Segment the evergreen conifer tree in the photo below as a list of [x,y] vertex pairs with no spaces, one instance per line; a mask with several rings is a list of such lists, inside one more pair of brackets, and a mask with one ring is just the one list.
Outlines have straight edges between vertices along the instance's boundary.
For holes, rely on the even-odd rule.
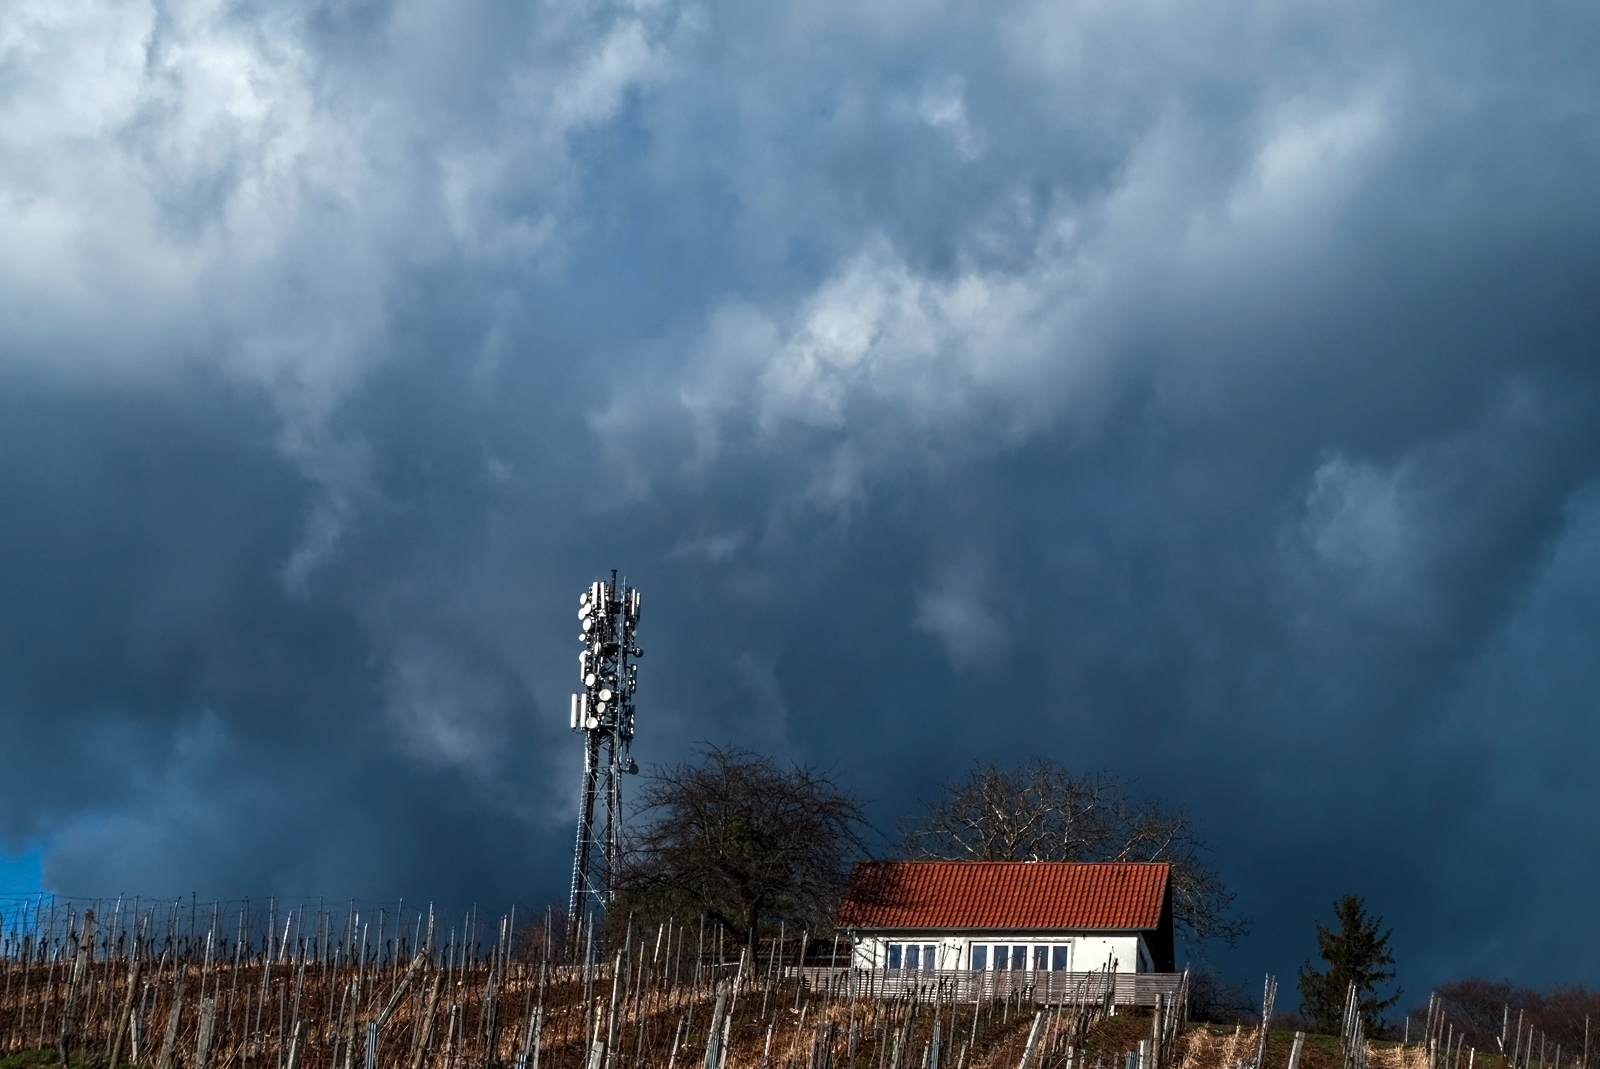
[[1366,916],[1362,899],[1346,895],[1334,905],[1340,927],[1336,933],[1318,923],[1318,942],[1320,955],[1329,966],[1326,972],[1315,971],[1308,960],[1300,969],[1301,1013],[1321,1032],[1333,1034],[1340,1031],[1349,985],[1354,982],[1357,989],[1360,1013],[1369,1037],[1381,1026],[1380,1014],[1398,1001],[1400,990],[1385,999],[1379,999],[1375,988],[1394,980],[1393,959],[1387,946],[1392,932],[1379,933],[1380,918]]

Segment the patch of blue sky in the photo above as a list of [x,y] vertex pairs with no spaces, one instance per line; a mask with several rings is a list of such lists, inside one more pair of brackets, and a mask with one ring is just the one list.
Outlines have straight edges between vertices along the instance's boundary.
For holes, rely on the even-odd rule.
[[38,894],[42,889],[42,848],[35,848],[17,855],[0,854],[0,895]]

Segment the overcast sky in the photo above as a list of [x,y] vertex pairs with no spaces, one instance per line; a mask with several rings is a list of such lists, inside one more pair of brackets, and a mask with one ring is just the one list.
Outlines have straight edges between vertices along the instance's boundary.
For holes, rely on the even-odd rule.
[[1196,815],[1254,933],[1217,960],[1230,976],[1293,975],[1339,894],[1358,893],[1392,928],[1408,1004],[1441,979],[1477,972],[1539,984],[1597,979],[1600,828],[1600,8],[1581,2],[834,0],[10,1],[0,17],[0,727],[0,883],[72,894],[311,895],[539,903],[565,897],[581,755],[566,710],[576,680],[577,593],[615,567],[643,592],[637,758],[647,767],[720,742],[834,769],[884,829],[974,762],[1048,755],[1080,770],[1110,768]]

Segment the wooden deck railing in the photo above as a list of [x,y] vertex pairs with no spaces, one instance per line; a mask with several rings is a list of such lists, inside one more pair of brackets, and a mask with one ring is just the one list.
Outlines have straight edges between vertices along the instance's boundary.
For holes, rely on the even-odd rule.
[[1043,1004],[1091,1004],[1108,1000],[1116,1007],[1154,1007],[1158,993],[1170,1004],[1182,989],[1182,973],[1126,973],[1013,970],[935,970],[792,967],[785,970],[789,978],[799,977],[808,988],[831,997],[899,998],[915,990],[927,997],[964,1001],[1020,995],[1024,999]]

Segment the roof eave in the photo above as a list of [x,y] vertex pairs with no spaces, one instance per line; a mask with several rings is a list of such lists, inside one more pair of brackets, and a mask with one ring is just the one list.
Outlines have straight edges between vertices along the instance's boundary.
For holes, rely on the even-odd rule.
[[1143,927],[1037,926],[1022,925],[1004,926],[960,926],[933,924],[885,926],[879,925],[842,923],[838,927],[854,933],[868,934],[882,932],[940,931],[957,933],[1062,932],[1091,935],[1098,934],[1140,934],[1156,931],[1159,925]]

